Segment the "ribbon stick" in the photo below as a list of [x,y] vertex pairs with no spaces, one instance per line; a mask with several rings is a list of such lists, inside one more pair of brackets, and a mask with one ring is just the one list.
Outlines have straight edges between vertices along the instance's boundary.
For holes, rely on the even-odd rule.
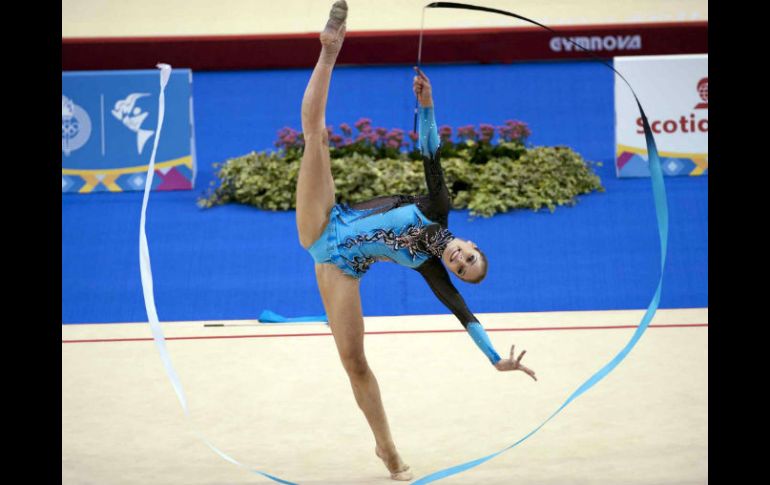
[[[142,286],[146,311],[154,340],[168,377],[172,384],[186,417],[190,419],[187,401],[182,384],[174,368],[166,346],[165,338],[159,320],[155,303],[153,285],[149,247],[145,228],[147,207],[154,174],[155,160],[165,113],[165,89],[171,75],[171,66],[167,64],[157,64],[160,71],[159,115],[153,148],[146,178],[140,221],[139,261]],[[291,482],[242,464],[221,451],[215,446],[200,432],[193,428],[194,434],[213,451],[227,461],[279,483],[287,485],[297,485]]]
[[[654,138],[646,116],[636,94],[630,84],[615,68],[575,42],[569,41],[602,62],[616,73],[627,84],[635,99],[642,118],[651,175],[651,181],[661,249],[660,266],[660,278],[655,292],[644,316],[628,343],[618,353],[615,357],[575,390],[558,409],[541,424],[511,445],[497,452],[452,467],[437,471],[412,482],[413,485],[424,485],[471,469],[515,447],[529,438],[564,409],[571,402],[596,384],[613,370],[628,354],[638,342],[656,313],[660,301],[667,250],[668,230],[668,212],[666,194],[660,162]],[[553,30],[539,23],[511,12],[490,8],[451,2],[434,2],[424,8],[452,8],[482,11],[514,17],[534,24],[555,33]]]

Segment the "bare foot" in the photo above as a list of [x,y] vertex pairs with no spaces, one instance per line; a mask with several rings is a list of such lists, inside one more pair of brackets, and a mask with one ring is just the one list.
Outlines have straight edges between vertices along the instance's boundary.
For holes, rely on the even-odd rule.
[[413,476],[409,466],[403,463],[400,456],[396,453],[388,458],[378,445],[375,449],[376,454],[384,463],[389,470],[391,479],[401,481],[408,481],[412,480]]
[[345,0],[338,0],[332,6],[326,26],[320,35],[320,39],[322,46],[321,60],[325,63],[333,64],[342,46],[346,30],[346,20],[348,11],[348,7]]

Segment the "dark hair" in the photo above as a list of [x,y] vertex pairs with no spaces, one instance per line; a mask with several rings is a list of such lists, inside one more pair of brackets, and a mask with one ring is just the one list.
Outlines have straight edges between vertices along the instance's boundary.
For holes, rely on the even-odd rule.
[[464,281],[475,284],[479,283],[486,277],[488,268],[488,263],[487,258],[483,252],[478,248],[474,248],[479,252],[480,260],[483,264],[483,272],[474,280],[469,279]]

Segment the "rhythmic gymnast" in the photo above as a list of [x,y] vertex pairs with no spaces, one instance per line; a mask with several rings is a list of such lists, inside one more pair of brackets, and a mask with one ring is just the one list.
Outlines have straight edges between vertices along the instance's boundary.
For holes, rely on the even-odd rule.
[[301,115],[305,146],[297,182],[296,219],[300,244],[313,256],[318,286],[342,363],[348,375],[358,405],[365,415],[376,441],[375,454],[382,459],[394,480],[412,480],[412,474],[397,452],[381,399],[379,387],[365,357],[363,344],[364,328],[358,281],[375,261],[390,261],[419,271],[436,296],[458,318],[476,344],[498,371],[521,370],[536,380],[535,373],[520,363],[525,351],[515,358],[513,345],[508,359],[501,359],[479,322],[468,309],[462,297],[449,279],[447,268],[465,282],[479,283],[487,273],[487,258],[473,242],[455,237],[447,228],[450,201],[439,158],[439,142],[434,115],[431,85],[427,76],[415,67],[413,89],[420,106],[419,132],[428,196],[398,195],[380,197],[350,206],[335,203],[335,185],[331,171],[325,111],[332,71],[345,36],[348,7],[345,0],[333,4],[326,26],[320,36],[321,52],[303,96]]

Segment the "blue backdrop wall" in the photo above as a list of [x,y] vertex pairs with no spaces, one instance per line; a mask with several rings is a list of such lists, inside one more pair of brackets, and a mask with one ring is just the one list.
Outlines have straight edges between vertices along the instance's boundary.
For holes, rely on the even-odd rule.
[[[525,120],[532,130],[531,145],[568,145],[589,160],[605,163],[597,170],[607,191],[581,197],[577,206],[558,208],[555,213],[522,211],[472,220],[464,210],[450,214],[452,232],[479,243],[490,259],[489,275],[481,286],[455,282],[474,312],[636,309],[647,307],[659,275],[659,246],[649,179],[615,179],[613,164],[614,141],[613,72],[597,62],[544,62],[527,64],[425,66],[433,84],[438,123],[454,126],[483,123],[499,125],[507,119]],[[271,212],[237,204],[202,210],[195,203],[215,177],[211,164],[255,150],[270,149],[281,126],[300,128],[300,104],[310,70],[298,70],[195,73],[193,83],[199,175],[194,191],[152,193],[147,224],[159,317],[164,321],[256,318],[266,308],[291,316],[323,313],[310,257],[297,243],[293,212]],[[138,228],[142,193],[102,193],[86,195],[62,194],[62,323],[132,322],[146,321],[138,265]],[[661,308],[708,307],[708,177],[666,178],[670,212],[670,243]],[[374,126],[412,128],[414,103],[411,66],[377,67],[339,67],[334,71],[327,114],[328,124],[351,123],[362,117],[372,118]],[[368,315],[428,314],[447,313],[416,272],[390,264],[375,264],[361,283],[364,312]]]

